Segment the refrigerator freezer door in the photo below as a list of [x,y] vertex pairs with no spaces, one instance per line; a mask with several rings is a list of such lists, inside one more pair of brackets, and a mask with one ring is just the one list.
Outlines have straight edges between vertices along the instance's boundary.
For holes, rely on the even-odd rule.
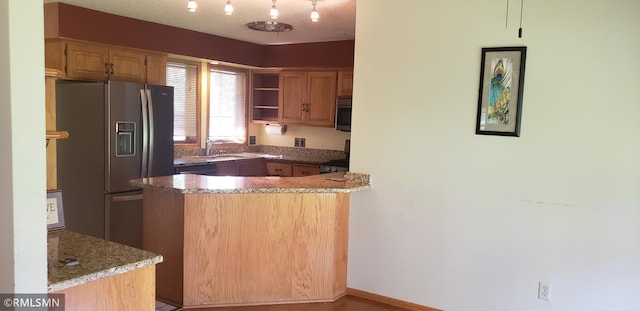
[[173,104],[174,92],[173,87],[149,85],[147,91],[150,118],[149,141],[149,176],[160,176],[173,175],[174,172],[173,157],[174,150],[173,145]]
[[118,194],[108,194],[104,196],[106,227],[106,239],[115,242],[138,248],[142,248],[142,192],[137,191]]
[[86,82],[79,82],[59,80],[56,83],[56,103],[57,127],[68,131],[73,134],[63,143],[57,144],[57,157],[58,187],[62,189],[65,215],[65,224],[67,229],[73,231],[90,235],[100,238],[104,238],[104,230],[105,148],[105,108],[104,104],[105,94],[104,83]]
[[130,185],[129,181],[141,177],[142,126],[141,121],[140,89],[144,89],[144,85],[135,83],[110,81],[106,85],[106,109],[107,117],[106,124],[107,146],[105,173],[105,193],[124,192],[138,189]]

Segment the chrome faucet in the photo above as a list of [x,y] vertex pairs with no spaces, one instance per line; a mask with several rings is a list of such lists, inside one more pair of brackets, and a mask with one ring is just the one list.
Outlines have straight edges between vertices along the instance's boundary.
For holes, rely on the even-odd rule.
[[[205,152],[206,156],[210,156],[211,155],[210,150],[211,146],[215,144],[223,144],[226,142],[223,140],[207,140],[206,144],[206,148]],[[224,150],[220,149],[218,150],[218,154],[222,154]]]

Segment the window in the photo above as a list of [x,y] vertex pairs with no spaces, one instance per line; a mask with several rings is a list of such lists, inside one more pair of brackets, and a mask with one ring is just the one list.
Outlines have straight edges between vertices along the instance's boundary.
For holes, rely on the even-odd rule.
[[243,71],[210,67],[209,70],[209,110],[208,139],[216,143],[245,144],[247,133],[246,102],[247,92],[247,74]]
[[177,62],[167,62],[167,85],[174,87],[174,143],[198,143],[198,76],[199,68],[197,64]]

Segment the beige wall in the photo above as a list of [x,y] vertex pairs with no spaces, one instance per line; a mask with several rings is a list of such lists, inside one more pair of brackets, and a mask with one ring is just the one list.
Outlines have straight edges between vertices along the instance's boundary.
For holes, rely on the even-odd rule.
[[45,199],[46,195],[45,149],[44,52],[44,41],[43,7],[41,1],[8,0],[0,2],[0,73],[0,123],[2,127],[0,134],[0,172],[0,264],[0,293],[45,293],[47,288],[46,241]]
[[[525,1],[522,39],[517,37],[521,1],[510,1],[508,25],[505,29],[506,1],[441,1],[407,0],[403,1],[358,1],[356,36],[354,102],[351,170],[372,173],[374,189],[352,194],[348,286],[450,311],[605,310],[640,310],[640,187],[640,2],[635,0]],[[475,135],[480,55],[481,47],[528,45],[521,134],[519,138]],[[538,281],[551,282],[551,302],[537,299]]]
[[318,127],[289,125],[283,135],[272,135],[266,133],[264,124],[251,124],[249,130],[249,135],[256,135],[257,145],[270,145],[277,146],[294,147],[294,140],[297,136],[305,138],[306,148],[334,150],[344,150],[345,140],[350,138],[350,133],[338,131],[333,128]]

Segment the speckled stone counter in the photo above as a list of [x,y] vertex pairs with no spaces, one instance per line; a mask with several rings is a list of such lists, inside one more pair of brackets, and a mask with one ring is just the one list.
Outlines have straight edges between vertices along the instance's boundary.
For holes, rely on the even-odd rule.
[[168,191],[176,191],[182,193],[346,193],[370,189],[369,179],[366,174],[342,173],[330,173],[317,175],[301,177],[243,177],[221,176],[210,176],[186,174],[139,179],[131,181],[133,185],[144,188],[151,188]]
[[[162,256],[150,252],[111,242],[86,235],[64,230],[48,232],[48,259],[49,263],[48,276],[48,292],[54,292],[111,276],[131,271],[162,262]],[[76,265],[65,265],[59,261],[72,257],[80,262]]]

